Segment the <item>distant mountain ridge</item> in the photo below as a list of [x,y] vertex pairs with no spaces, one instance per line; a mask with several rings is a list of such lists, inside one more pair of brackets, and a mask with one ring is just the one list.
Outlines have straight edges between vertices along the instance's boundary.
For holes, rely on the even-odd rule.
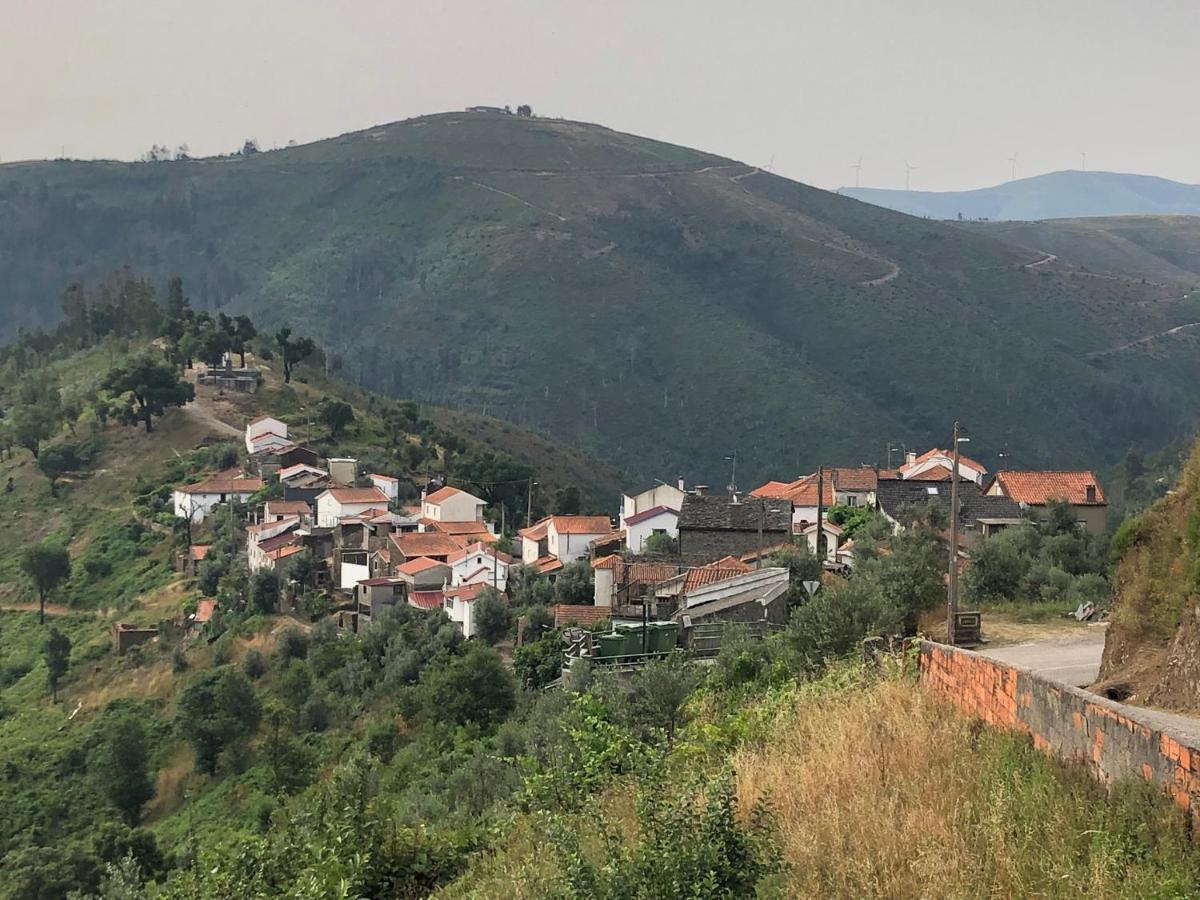
[[985,188],[967,191],[938,192],[842,187],[838,193],[878,206],[921,217],[937,219],[957,219],[1023,220],[1138,215],[1200,215],[1200,187],[1153,176],[1111,172],[1066,170],[1016,180]]
[[[1200,319],[1200,302],[1174,276],[1145,281],[1085,271],[1065,252],[1052,261],[1036,235],[1000,236],[992,226],[929,222],[775,176],[751,165],[586,123],[456,111],[397,122],[305,145],[239,157],[140,163],[60,161],[0,165],[0,338],[60,320],[62,287],[73,278],[95,282],[125,264],[159,281],[179,273],[196,309],[248,312],[266,331],[285,324],[319,341],[334,372],[379,392],[508,420],[620,466],[632,475],[723,483],[734,450],[743,481],[793,477],[820,464],[879,462],[889,442],[918,446],[943,442],[956,416],[968,424],[980,448],[1006,448],[1011,466],[1096,467],[1119,458],[1133,442],[1152,447],[1189,432],[1200,420],[1191,389],[1200,360],[1200,340],[1189,329],[1153,342],[1134,343]],[[1142,263],[1175,271],[1163,255]],[[1163,252],[1187,264],[1186,248]]]

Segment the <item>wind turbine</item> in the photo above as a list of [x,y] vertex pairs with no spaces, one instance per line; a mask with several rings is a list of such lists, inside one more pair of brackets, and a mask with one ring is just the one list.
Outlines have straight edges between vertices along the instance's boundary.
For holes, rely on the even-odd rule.
[[910,190],[910,180],[912,171],[919,167],[912,165],[906,160],[904,164],[906,172],[906,178],[905,189],[906,191]]
[[1017,153],[1015,152],[1011,157],[1007,158],[1011,165],[1011,180],[1016,180],[1016,174]]
[[1086,165],[1086,159],[1087,155],[1086,152],[1081,152],[1081,169],[1083,172],[1087,172]]
[[862,156],[860,156],[855,164],[851,164],[850,168],[854,169],[856,173],[855,178],[855,186],[857,189],[860,185],[860,177],[862,165]]

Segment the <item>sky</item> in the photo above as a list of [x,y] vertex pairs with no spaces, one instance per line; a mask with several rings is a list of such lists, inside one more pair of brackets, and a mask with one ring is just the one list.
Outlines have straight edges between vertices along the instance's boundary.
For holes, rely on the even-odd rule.
[[535,113],[582,120],[726,155],[823,188],[855,183],[851,165],[861,157],[862,186],[903,188],[909,162],[913,189],[954,190],[995,184],[1016,177],[1080,167],[1085,152],[1087,169],[1145,173],[1200,184],[1200,116],[1196,116],[1200,3],[1195,0],[752,0],[635,0],[389,0],[0,0],[0,161],[67,157],[135,159],[153,144],[188,145],[194,156],[228,152],[253,136],[263,148],[320,139],[386,122],[478,104],[532,104]]

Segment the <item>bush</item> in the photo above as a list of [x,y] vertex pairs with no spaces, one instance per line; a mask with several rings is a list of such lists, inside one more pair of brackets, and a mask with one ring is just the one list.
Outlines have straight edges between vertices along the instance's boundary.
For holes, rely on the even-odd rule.
[[292,659],[303,659],[307,657],[309,649],[309,638],[297,629],[291,628],[282,633],[278,640],[276,651],[279,660],[285,664]]
[[251,648],[247,652],[243,660],[242,668],[246,677],[252,680],[256,680],[263,676],[267,670],[267,664],[265,658],[261,652],[255,648]]
[[528,690],[540,690],[559,676],[562,670],[562,643],[561,632],[554,630],[537,639],[514,649],[513,657],[513,668],[520,683]]
[[476,635],[488,644],[493,645],[508,636],[512,626],[513,618],[507,599],[492,587],[485,587],[474,602],[473,618]]

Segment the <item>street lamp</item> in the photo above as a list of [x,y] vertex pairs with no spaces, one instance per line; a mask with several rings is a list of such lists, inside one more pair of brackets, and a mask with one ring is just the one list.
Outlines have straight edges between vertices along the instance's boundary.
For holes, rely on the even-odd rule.
[[735,450],[732,454],[724,457],[725,461],[731,461],[732,463],[731,478],[728,487],[728,491],[731,495],[735,494],[737,489],[736,482],[737,451]]

